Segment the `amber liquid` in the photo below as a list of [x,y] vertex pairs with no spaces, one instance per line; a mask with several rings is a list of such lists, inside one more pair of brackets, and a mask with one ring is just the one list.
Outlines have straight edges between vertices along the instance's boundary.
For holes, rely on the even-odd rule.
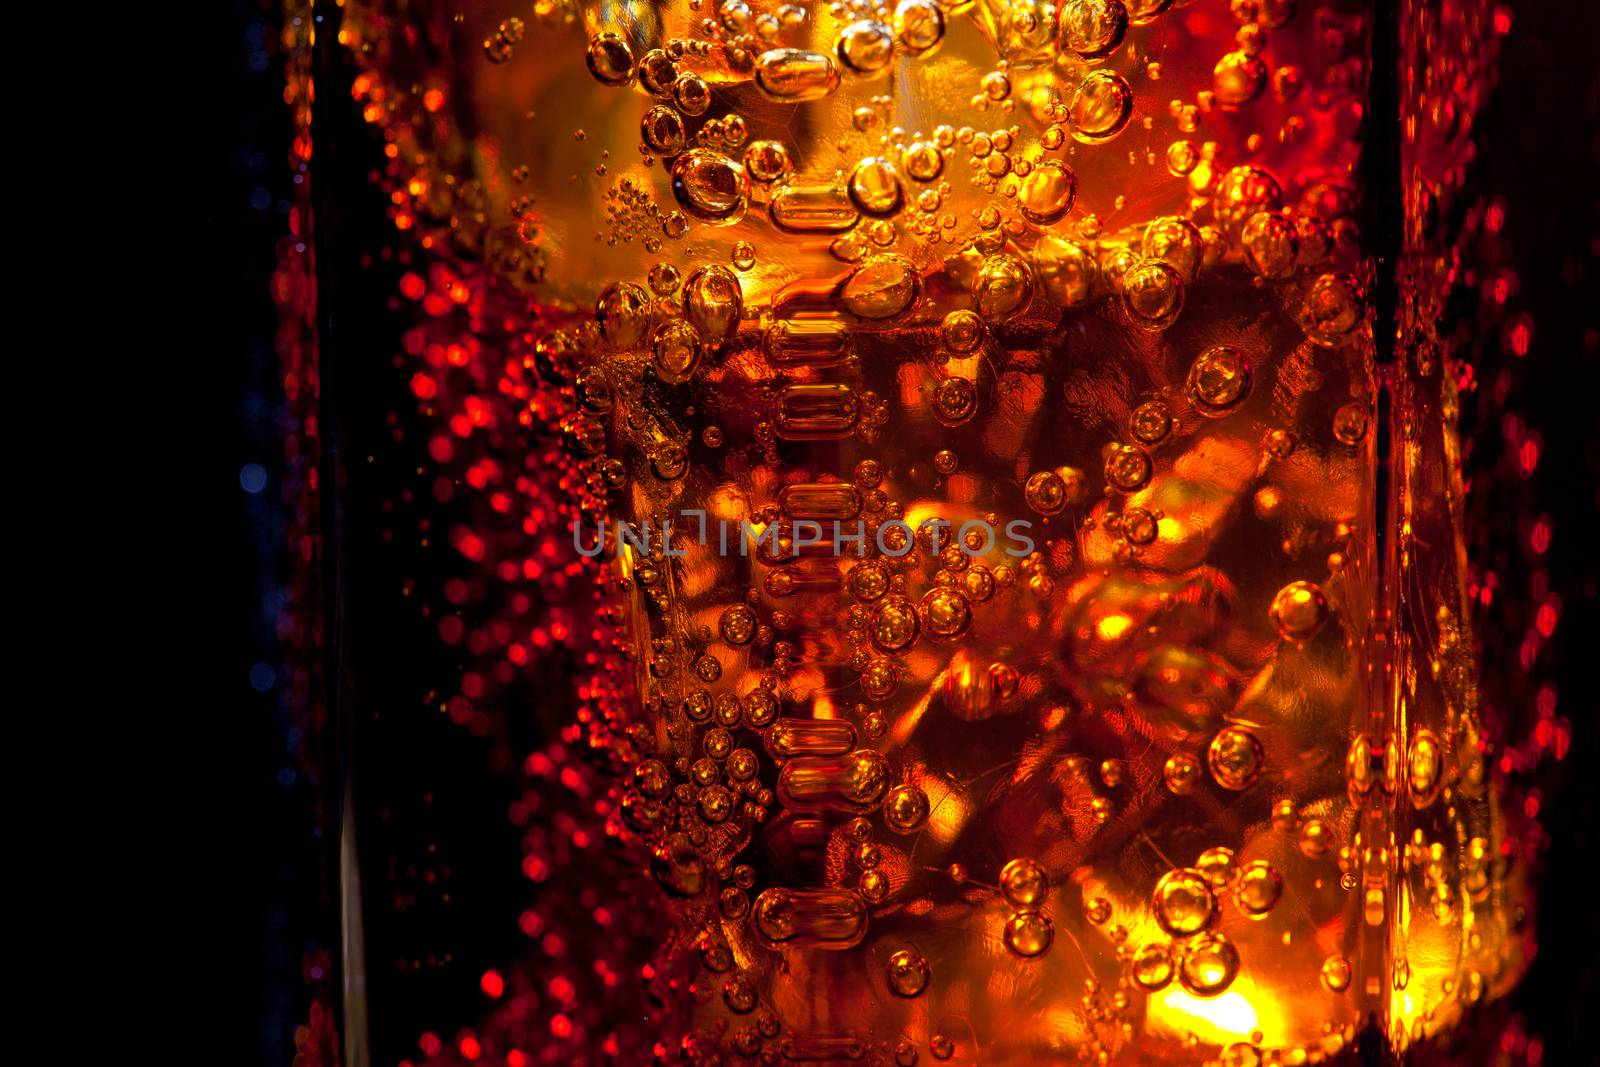
[[[636,668],[632,698],[608,709],[623,819],[666,897],[655,971],[679,976],[676,1026],[660,1040],[690,1060],[1027,1064],[1096,1060],[1252,1063],[1333,1056],[1372,1021],[1399,1044],[1445,1027],[1507,967],[1491,860],[1494,837],[1463,636],[1450,492],[1448,384],[1407,362],[1382,382],[1373,349],[1370,246],[1355,213],[1370,23],[1359,4],[1298,11],[1290,4],[901,5],[898,10],[752,7],[736,2],[583,13],[588,47],[552,9],[528,26],[450,21],[485,57],[450,60],[477,128],[469,141],[445,109],[394,92],[420,62],[357,5],[351,42],[373,50],[375,115],[397,143],[400,219],[543,309],[534,364],[550,392],[534,408],[561,431],[585,514],[659,532],[648,548],[613,536],[600,560],[621,612],[616,638]],[[560,307],[581,309],[562,330],[546,328]],[[522,62],[549,43],[560,61]]]

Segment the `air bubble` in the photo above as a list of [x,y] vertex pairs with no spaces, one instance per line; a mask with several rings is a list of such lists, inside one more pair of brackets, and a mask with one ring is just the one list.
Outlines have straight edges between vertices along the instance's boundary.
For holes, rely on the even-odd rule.
[[648,110],[641,121],[641,138],[646,147],[664,157],[675,156],[685,148],[686,134],[682,118],[675,109],[662,105],[658,105]]
[[786,147],[780,142],[772,140],[759,140],[751,143],[746,149],[743,157],[744,167],[752,180],[765,183],[775,182],[786,178],[794,169],[792,160]]
[[1122,0],[1067,0],[1059,16],[1057,39],[1059,47],[1084,59],[1101,58],[1111,54],[1123,42],[1128,26],[1128,12]]
[[848,311],[862,318],[876,320],[893,318],[908,310],[921,293],[921,278],[914,265],[902,256],[886,253],[870,257],[861,264],[843,285],[839,300]]
[[1307,581],[1295,581],[1284,586],[1274,597],[1269,608],[1269,615],[1276,630],[1284,639],[1300,643],[1309,642],[1323,627],[1329,618],[1329,606],[1325,595],[1317,584]]
[[914,833],[925,825],[930,813],[930,802],[925,792],[915,785],[903,784],[890,790],[885,800],[883,809],[885,822],[892,831],[903,834]]
[[894,38],[889,29],[881,23],[870,20],[863,20],[851,24],[842,31],[838,44],[838,55],[845,65],[858,73],[873,74],[885,69],[893,58]]
[[1212,740],[1207,751],[1207,763],[1214,779],[1221,787],[1233,791],[1244,790],[1259,776],[1264,759],[1263,747],[1254,735],[1243,727],[1231,725],[1222,729]]
[[618,283],[607,288],[596,302],[596,319],[607,343],[618,349],[630,349],[642,339],[649,323],[649,294],[639,286],[629,283]]
[[1073,205],[1076,189],[1076,179],[1071,169],[1058,161],[1048,160],[1035,165],[1018,187],[1017,203],[1025,218],[1038,225],[1049,225],[1064,217]]
[[702,349],[702,339],[693,325],[681,319],[675,319],[659,326],[652,342],[652,358],[658,376],[664,381],[671,383],[680,383],[688,380],[693,374],[698,365]]
[[725,155],[709,149],[693,149],[677,157],[671,171],[673,192],[680,205],[696,218],[719,225],[730,225],[742,219],[747,209],[750,189],[749,180],[742,166]]
[[1035,958],[1047,951],[1053,940],[1053,925],[1050,919],[1037,912],[1023,911],[1010,916],[1003,929],[1003,939],[1008,949],[1021,958]]
[[1199,871],[1181,867],[1168,872],[1157,884],[1152,897],[1152,907],[1158,922],[1167,933],[1180,937],[1192,935],[1209,926],[1215,913],[1215,899],[1209,882]]
[[1184,302],[1184,286],[1181,273],[1161,260],[1144,259],[1128,269],[1122,278],[1123,301],[1131,321],[1139,328],[1150,331],[1164,330],[1176,321]]
[[1042,903],[1048,891],[1049,885],[1048,874],[1038,862],[1027,858],[1018,858],[1007,863],[1000,873],[1000,887],[1007,901],[1017,908],[1031,908]]
[[1169,945],[1157,942],[1144,945],[1134,954],[1130,967],[1132,978],[1139,987],[1148,992],[1160,991],[1170,983],[1175,971]]
[[903,191],[897,171],[887,160],[875,157],[868,157],[857,163],[850,175],[848,186],[851,201],[865,214],[880,218],[894,215],[900,208],[903,201]]
[[1032,297],[1032,277],[1027,265],[1016,257],[1003,253],[986,257],[973,280],[972,294],[975,310],[981,318],[990,323],[1004,322],[1026,308]]
[[1191,366],[1186,379],[1185,392],[1192,405],[1202,414],[1214,417],[1225,415],[1241,404],[1250,391],[1251,371],[1248,363],[1239,351],[1229,346],[1215,346],[1202,353]]
[[941,341],[948,350],[960,354],[966,354],[976,349],[983,339],[984,329],[981,319],[972,310],[958,309],[948,313],[942,321],[940,328]]
[[1241,50],[1226,53],[1215,66],[1213,73],[1213,98],[1216,104],[1226,110],[1235,110],[1252,102],[1262,94],[1269,77],[1269,72],[1265,63],[1256,56]]
[[1110,140],[1118,135],[1128,123],[1133,108],[1133,92],[1127,82],[1121,75],[1109,70],[1098,70],[1090,73],[1077,88],[1067,106],[1073,136],[1082,143],[1099,144]]
[[1246,263],[1256,273],[1265,278],[1276,280],[1290,277],[1295,271],[1299,254],[1299,237],[1294,223],[1278,212],[1259,212],[1251,217],[1244,226],[1241,236]]
[[762,54],[756,65],[755,80],[759,89],[774,100],[790,103],[821,99],[832,93],[841,82],[833,59],[824,54],[796,49],[785,48],[771,50]]
[[928,53],[940,43],[945,32],[945,17],[939,6],[926,0],[904,0],[895,8],[894,17],[895,40],[910,55],[923,55]]
[[728,269],[719,265],[707,265],[693,271],[684,284],[682,297],[684,312],[706,342],[716,344],[731,336],[737,328],[743,309],[742,289],[736,276]]
[[891,991],[899,997],[913,998],[921,994],[926,988],[931,978],[931,969],[926,959],[912,950],[900,950],[890,956],[886,965],[886,978]]
[[1105,463],[1105,474],[1108,484],[1117,491],[1131,493],[1143,488],[1149,482],[1152,472],[1150,457],[1138,448],[1128,445],[1115,445],[1108,451]]
[[1130,417],[1130,432],[1135,439],[1146,445],[1154,445],[1165,439],[1171,431],[1173,423],[1171,413],[1165,402],[1158,400],[1151,400],[1140,404],[1135,408]]
[[1257,918],[1265,916],[1277,902],[1283,891],[1283,878],[1266,860],[1257,860],[1248,864],[1240,871],[1234,898],[1242,912]]
[[627,84],[632,78],[634,71],[632,52],[626,41],[615,33],[598,33],[590,40],[587,51],[586,61],[591,74],[603,84],[615,87]]
[[1183,985],[1192,994],[1201,997],[1217,996],[1226,990],[1238,973],[1240,962],[1238,952],[1232,943],[1220,933],[1207,933],[1199,936],[1190,944],[1183,957],[1179,973]]

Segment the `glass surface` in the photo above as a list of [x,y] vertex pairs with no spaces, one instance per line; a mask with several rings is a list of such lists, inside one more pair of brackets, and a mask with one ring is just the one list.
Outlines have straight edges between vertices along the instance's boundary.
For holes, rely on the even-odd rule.
[[[509,7],[351,2],[335,37],[358,71],[350,90],[385,147],[381,178],[399,245],[402,366],[443,470],[426,491],[482,497],[475,519],[435,532],[470,565],[439,606],[438,634],[473,657],[472,680],[439,708],[468,730],[519,681],[576,690],[573,713],[527,751],[503,738],[532,784],[511,808],[537,898],[519,921],[535,947],[514,981],[483,976],[500,1008],[469,1047],[554,1062],[838,1063],[1309,1062],[1438,1033],[1519,973],[1466,616],[1454,383],[1427,332],[1440,254],[1419,222],[1449,193],[1455,140],[1481,89],[1487,7],[1264,1],[766,5],[745,2]],[[352,842],[347,875],[394,881]],[[464,614],[494,581],[506,584],[500,609]]]

